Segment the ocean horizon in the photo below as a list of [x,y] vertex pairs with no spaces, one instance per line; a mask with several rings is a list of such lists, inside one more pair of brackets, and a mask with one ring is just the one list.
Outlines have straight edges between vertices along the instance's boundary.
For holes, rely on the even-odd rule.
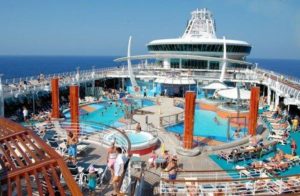
[[[18,55],[14,56],[0,56],[0,73],[4,74],[2,78],[7,79],[34,76],[42,73],[47,75],[48,74],[76,71],[77,66],[81,70],[92,69],[93,65],[96,69],[100,68],[121,66],[125,66],[128,64],[126,62],[120,63],[114,62],[114,59],[121,57],[119,56],[32,56],[25,56]],[[278,59],[256,58],[248,58],[247,61],[257,63],[259,67],[271,70],[282,74],[300,78],[300,59]]]

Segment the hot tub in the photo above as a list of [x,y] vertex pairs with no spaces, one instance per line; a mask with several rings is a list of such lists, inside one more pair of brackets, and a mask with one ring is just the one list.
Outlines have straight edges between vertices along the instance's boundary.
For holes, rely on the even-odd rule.
[[[158,138],[154,136],[150,133],[142,131],[143,132],[137,132],[134,130],[126,130],[125,132],[131,143],[131,148],[130,153],[134,153],[142,155],[150,153],[156,147],[158,140]],[[118,145],[122,145],[124,142],[125,138],[121,135],[110,132],[111,133],[107,133],[103,138],[105,141],[105,143],[110,143],[115,140],[117,144]]]

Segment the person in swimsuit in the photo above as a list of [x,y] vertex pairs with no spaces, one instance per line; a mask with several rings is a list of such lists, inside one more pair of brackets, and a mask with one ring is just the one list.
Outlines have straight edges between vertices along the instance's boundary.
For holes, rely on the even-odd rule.
[[166,169],[165,170],[167,173],[168,171],[169,179],[170,180],[175,180],[177,176],[178,167],[177,162],[177,157],[175,156],[173,156],[171,161],[169,163]]
[[113,176],[114,172],[113,170],[116,158],[117,158],[117,154],[115,145],[115,141],[110,145],[112,146],[108,149],[107,160],[107,165],[110,171],[112,176]]
[[78,139],[76,135],[71,132],[69,132],[68,134],[67,143],[68,147],[69,145],[68,150],[69,158],[75,165],[76,163],[77,151],[77,147]]

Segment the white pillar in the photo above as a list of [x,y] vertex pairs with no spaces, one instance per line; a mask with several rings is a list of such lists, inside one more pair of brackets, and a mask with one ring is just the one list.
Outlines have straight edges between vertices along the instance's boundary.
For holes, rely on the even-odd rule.
[[227,62],[227,53],[226,40],[224,35],[223,38],[223,64],[221,69],[221,73],[219,81],[222,82],[224,81],[225,74],[226,70]]
[[170,59],[166,58],[163,60],[163,66],[164,68],[169,69],[170,67]]
[[179,68],[182,69],[182,59],[180,57],[179,64]]
[[267,104],[270,105],[271,103],[271,89],[268,85],[267,99]]
[[275,108],[278,106],[279,102],[279,96],[276,92],[275,97]]

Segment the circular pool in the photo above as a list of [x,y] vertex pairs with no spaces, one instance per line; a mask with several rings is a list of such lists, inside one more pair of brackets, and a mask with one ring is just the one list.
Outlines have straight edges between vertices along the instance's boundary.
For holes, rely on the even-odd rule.
[[[136,153],[142,155],[149,153],[156,147],[158,140],[158,138],[153,136],[151,133],[146,132],[142,131],[143,132],[137,132],[134,130],[126,130],[125,133],[130,141],[131,143],[131,148],[130,153]],[[115,132],[108,132],[103,138],[105,143],[111,143],[116,140],[117,145],[123,145],[125,141],[126,143],[124,136],[120,134],[116,134]]]

